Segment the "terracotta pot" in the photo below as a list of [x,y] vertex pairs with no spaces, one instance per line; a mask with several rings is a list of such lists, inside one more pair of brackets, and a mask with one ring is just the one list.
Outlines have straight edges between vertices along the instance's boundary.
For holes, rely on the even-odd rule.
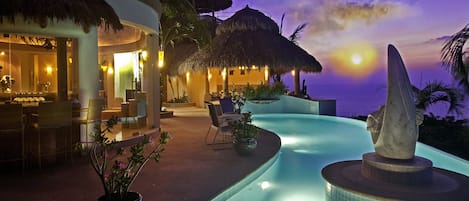
[[255,150],[257,146],[257,140],[254,138],[241,138],[243,139],[235,140],[233,144],[235,149],[238,154],[244,156],[251,155]]
[[127,197],[122,200],[120,200],[119,194],[117,193],[115,193],[111,194],[110,199],[108,198],[104,195],[98,198],[98,201],[141,201],[143,200],[143,198],[141,194],[137,192],[127,192],[126,196]]

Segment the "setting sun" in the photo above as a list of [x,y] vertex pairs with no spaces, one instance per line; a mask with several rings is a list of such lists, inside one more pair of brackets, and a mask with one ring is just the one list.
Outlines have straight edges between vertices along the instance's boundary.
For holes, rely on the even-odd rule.
[[358,54],[354,54],[353,56],[352,54],[351,60],[353,64],[357,65],[361,64],[362,60],[362,57],[359,55]]
[[358,78],[367,76],[374,71],[377,66],[377,55],[375,47],[365,42],[350,44],[335,49],[331,55],[332,69],[337,73],[348,76],[352,76]]

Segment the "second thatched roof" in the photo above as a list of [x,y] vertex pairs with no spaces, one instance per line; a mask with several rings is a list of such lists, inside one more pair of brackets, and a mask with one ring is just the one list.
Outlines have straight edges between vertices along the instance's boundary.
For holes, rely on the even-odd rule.
[[207,13],[214,12],[226,9],[232,6],[232,0],[193,0],[194,4],[195,2],[195,7],[198,13]]
[[217,36],[212,40],[212,44],[200,50],[192,55],[179,66],[178,72],[181,74],[190,71],[199,71],[204,70],[209,67],[232,67],[245,66],[250,67],[254,65],[260,67],[267,66],[276,73],[284,73],[296,69],[306,72],[321,72],[322,68],[321,64],[311,55],[295,44],[281,35],[278,30],[278,27],[274,21],[259,11],[246,7],[222,23],[217,29]]
[[15,18],[21,16],[26,22],[39,24],[42,28],[46,27],[49,20],[63,20],[70,19],[77,24],[81,25],[84,31],[88,32],[91,26],[100,26],[103,22],[106,28],[110,27],[114,30],[119,30],[123,28],[123,26],[120,22],[119,18],[110,5],[104,0],[56,0],[52,1],[48,0],[36,0],[32,1],[26,0],[10,0],[6,1],[0,1],[0,24],[6,21],[13,23],[15,22]]

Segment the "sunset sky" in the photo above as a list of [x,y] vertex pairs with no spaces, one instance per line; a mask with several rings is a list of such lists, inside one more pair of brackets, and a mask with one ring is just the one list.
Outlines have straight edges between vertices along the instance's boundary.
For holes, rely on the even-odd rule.
[[[441,66],[440,53],[443,43],[448,37],[462,29],[469,21],[469,0],[464,0],[233,0],[233,7],[216,13],[220,19],[226,19],[247,5],[264,13],[279,24],[282,14],[285,13],[283,35],[288,37],[299,24],[307,23],[307,27],[299,41],[299,46],[303,48],[316,58],[323,66],[322,72],[318,74],[301,74],[301,80],[305,80],[309,95],[314,98],[337,100],[337,115],[348,116],[359,114],[368,114],[376,109],[385,102],[386,94],[386,67],[387,57],[386,50],[388,44],[394,44],[399,51],[407,68],[411,84],[421,88],[428,82],[437,80],[450,84],[454,83],[449,73]],[[440,104],[430,110],[438,115],[445,115],[447,106]],[[291,75],[286,74],[282,78],[285,84],[291,89],[293,81]],[[469,97],[465,103],[469,107]],[[465,113],[465,118],[469,118],[469,113]]]
[[387,44],[393,44],[397,47],[405,61],[407,68],[422,68],[436,65],[440,60],[440,51],[444,39],[462,29],[469,21],[469,1],[464,0],[353,0],[233,0],[233,6],[227,10],[218,12],[217,16],[223,19],[235,14],[234,12],[246,6],[259,10],[273,19],[279,24],[281,16],[285,13],[283,34],[289,36],[295,28],[302,23],[309,23],[306,29],[302,34],[299,45],[318,59],[323,66],[326,73],[330,71],[339,74],[361,78],[365,78],[378,68],[385,68]]

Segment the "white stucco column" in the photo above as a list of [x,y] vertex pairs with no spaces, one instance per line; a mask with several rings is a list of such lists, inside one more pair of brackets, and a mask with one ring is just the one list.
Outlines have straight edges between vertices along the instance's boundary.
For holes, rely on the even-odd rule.
[[144,65],[143,74],[144,79],[143,82],[143,90],[147,92],[147,113],[147,124],[149,128],[160,128],[160,74],[158,66],[157,68],[158,40],[158,36],[155,34],[146,34],[145,37],[146,43],[145,47],[148,53],[148,58]]
[[94,98],[98,97],[99,76],[98,59],[98,52],[97,31],[96,27],[91,27],[90,32],[78,38],[78,57],[79,79],[80,102],[82,106],[88,106],[88,101],[90,98]]
[[[97,31],[96,27],[91,27],[90,32],[78,38],[78,74],[79,86],[79,98],[82,109],[88,107],[89,99],[98,97],[99,78],[98,57],[98,52]],[[83,143],[86,139],[91,140],[85,137],[91,132],[86,130],[86,125],[82,125],[80,131],[80,138]],[[87,113],[81,113],[82,119]],[[88,128],[93,128],[93,126],[88,126]]]

